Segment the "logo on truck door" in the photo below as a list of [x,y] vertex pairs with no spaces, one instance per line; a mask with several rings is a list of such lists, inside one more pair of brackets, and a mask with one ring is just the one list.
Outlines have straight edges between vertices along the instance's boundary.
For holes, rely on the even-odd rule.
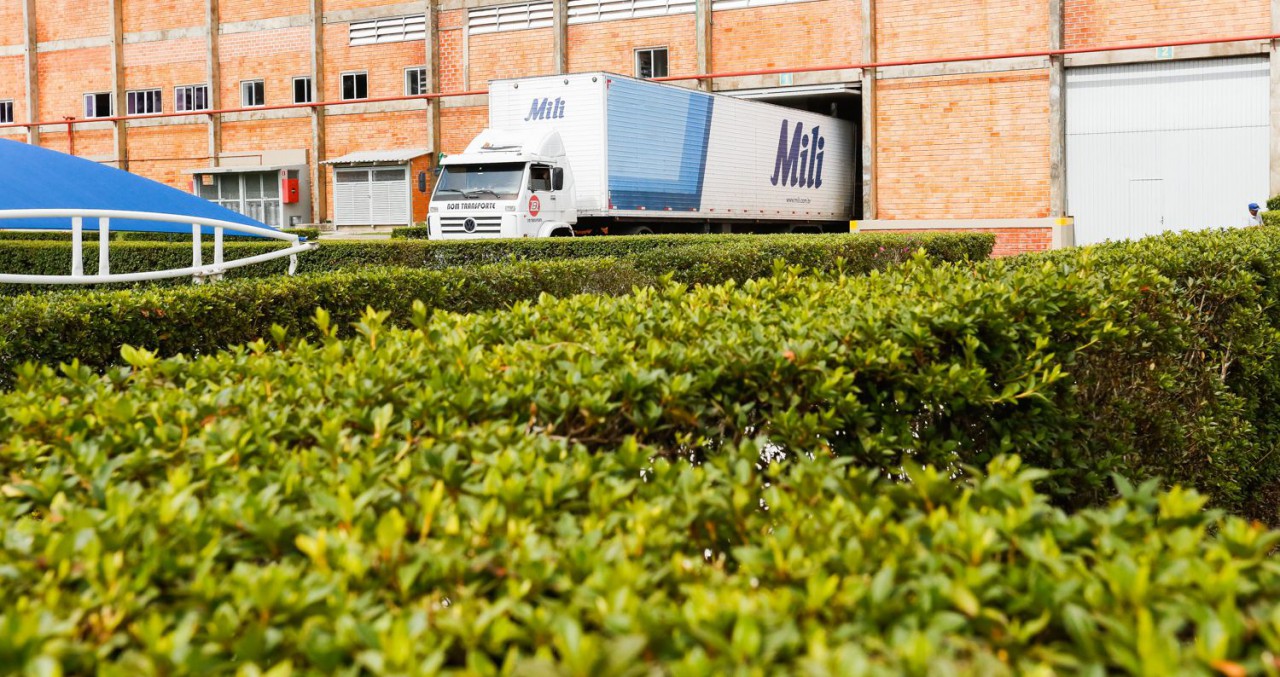
[[566,102],[562,98],[558,97],[553,101],[548,98],[539,99],[535,98],[532,102],[531,108],[524,121],[533,121],[542,120],[561,119],[565,117]]
[[803,122],[797,122],[792,133],[788,120],[783,120],[771,183],[775,186],[813,188],[821,188],[825,138],[820,135],[820,128],[816,125],[806,134]]
[[541,207],[539,198],[536,196],[531,196],[529,202],[529,210],[530,216],[534,217],[538,216]]

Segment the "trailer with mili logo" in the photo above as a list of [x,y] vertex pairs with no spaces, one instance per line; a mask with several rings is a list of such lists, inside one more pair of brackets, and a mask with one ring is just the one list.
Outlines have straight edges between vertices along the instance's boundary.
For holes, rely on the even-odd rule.
[[715,232],[847,232],[855,195],[855,130],[847,120],[602,72],[494,81],[490,84],[489,126],[461,154],[444,158],[430,208],[431,238],[485,238],[577,235]]

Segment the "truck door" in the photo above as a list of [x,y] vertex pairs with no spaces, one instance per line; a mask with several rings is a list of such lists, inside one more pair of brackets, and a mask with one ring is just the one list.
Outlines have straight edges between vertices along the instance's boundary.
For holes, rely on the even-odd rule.
[[528,211],[532,221],[536,223],[561,222],[565,220],[563,216],[564,206],[560,204],[562,196],[561,191],[555,190],[553,179],[554,170],[552,166],[543,164],[533,164],[530,168],[530,198],[528,206]]

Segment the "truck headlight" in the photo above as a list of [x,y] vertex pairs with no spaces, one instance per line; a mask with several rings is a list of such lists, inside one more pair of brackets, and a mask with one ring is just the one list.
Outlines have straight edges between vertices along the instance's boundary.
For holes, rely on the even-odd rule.
[[506,205],[505,207],[505,211],[510,212],[515,212],[516,210],[516,206],[514,205]]
[[434,206],[429,206],[429,213],[437,213],[438,211],[438,207]]

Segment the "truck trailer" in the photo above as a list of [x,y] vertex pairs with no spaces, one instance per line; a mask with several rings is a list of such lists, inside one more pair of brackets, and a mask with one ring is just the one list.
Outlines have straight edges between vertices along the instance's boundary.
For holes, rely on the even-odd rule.
[[848,121],[793,109],[600,72],[492,81],[489,90],[489,126],[460,154],[444,158],[429,209],[431,239],[539,237],[582,235],[728,232],[758,233],[847,231],[854,205],[854,128]]

